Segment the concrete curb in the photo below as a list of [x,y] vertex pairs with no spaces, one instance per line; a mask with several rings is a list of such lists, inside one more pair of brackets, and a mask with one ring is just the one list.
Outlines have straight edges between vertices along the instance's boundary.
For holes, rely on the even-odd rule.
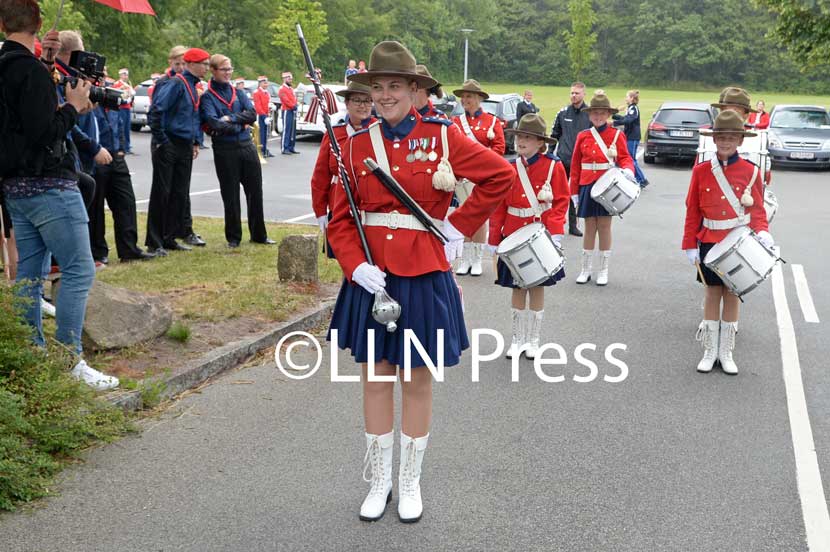
[[[305,312],[295,319],[248,338],[227,344],[213,350],[199,358],[187,362],[182,370],[161,380],[151,380],[152,383],[163,382],[164,387],[159,396],[163,399],[167,399],[203,383],[208,379],[240,364],[260,351],[274,345],[283,336],[291,332],[305,330],[319,326],[330,317],[334,306],[334,301],[326,301],[313,310]],[[138,410],[142,408],[143,402],[140,389],[128,391],[116,391],[105,396],[107,401],[126,410]]]

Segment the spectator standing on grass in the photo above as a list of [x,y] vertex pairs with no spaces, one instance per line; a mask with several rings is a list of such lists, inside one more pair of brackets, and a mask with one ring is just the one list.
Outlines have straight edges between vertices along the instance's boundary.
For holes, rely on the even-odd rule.
[[263,157],[275,157],[268,149],[268,118],[270,114],[270,105],[271,97],[268,88],[268,79],[265,75],[258,77],[258,87],[253,94],[253,104],[256,111],[258,122],[261,150]]
[[209,54],[205,51],[197,48],[191,48],[184,54],[185,70],[172,76],[157,90],[148,115],[148,122],[152,132],[151,147],[153,166],[153,178],[148,209],[147,233],[145,245],[158,255],[165,256],[168,250],[190,251],[192,247],[176,242],[176,237],[191,219],[189,211],[189,196],[192,165],[199,152],[199,96],[196,86],[207,71]]
[[641,188],[645,188],[649,183],[641,169],[637,160],[637,151],[641,137],[640,114],[638,105],[639,101],[639,90],[628,90],[626,97],[626,101],[627,107],[625,115],[616,114],[612,115],[614,126],[618,127],[622,126],[626,138],[628,150],[634,162],[635,176],[637,182]]
[[[9,214],[13,222],[19,255],[16,294],[28,299],[23,316],[34,331],[33,341],[41,347],[45,346],[41,315],[41,299],[44,276],[48,270],[49,251],[55,255],[63,270],[62,282],[57,294],[56,337],[75,357],[72,376],[99,390],[118,387],[118,379],[94,370],[83,360],[81,338],[88,294],[95,277],[94,264],[89,245],[88,219],[78,186],[78,176],[75,159],[66,151],[71,148],[67,135],[77,121],[78,113],[88,111],[93,107],[89,100],[90,84],[84,81],[66,87],[66,103],[59,105],[54,82],[48,69],[33,56],[35,36],[42,24],[39,4],[34,0],[1,0],[0,5],[0,29],[6,36],[0,52],[3,66],[0,70],[0,100],[8,117],[3,151],[14,164],[5,167],[1,178]],[[61,48],[57,32],[51,31],[44,36],[44,52],[56,52]]]
[[131,121],[132,107],[135,95],[135,90],[131,84],[129,78],[129,72],[127,68],[121,68],[119,71],[119,80],[114,83],[113,87],[122,91],[122,97],[123,101],[118,113],[120,127],[119,138],[119,143],[122,144],[127,154],[133,154],[131,146]]
[[366,73],[367,71],[366,64],[364,60],[360,60],[358,63],[358,73]]
[[[586,130],[592,126],[584,100],[585,94],[585,84],[581,82],[574,82],[570,89],[570,104],[560,110],[555,119],[552,131],[551,137],[557,139],[556,153],[562,162],[567,173],[570,177],[571,161],[577,136],[582,130]],[[575,205],[572,200],[569,205],[568,220],[569,234],[576,236],[583,236],[578,227]]]
[[358,69],[357,69],[355,60],[349,60],[347,69],[345,70],[344,83],[346,85],[348,85],[348,76],[358,73]]
[[220,54],[214,54],[210,59],[210,67],[213,76],[209,82],[207,91],[200,103],[200,120],[211,137],[214,153],[214,164],[219,182],[225,217],[225,236],[229,248],[239,248],[242,236],[239,188],[241,184],[246,196],[248,223],[251,243],[270,245],[276,243],[268,238],[264,221],[261,164],[251,137],[251,126],[257,117],[253,104],[245,93],[238,94],[229,82],[233,69],[230,58]]
[[523,96],[523,101],[519,102],[516,109],[517,116],[516,121],[521,121],[522,117],[527,114],[534,114],[539,113],[539,108],[532,103],[533,93],[529,90],[525,90]]

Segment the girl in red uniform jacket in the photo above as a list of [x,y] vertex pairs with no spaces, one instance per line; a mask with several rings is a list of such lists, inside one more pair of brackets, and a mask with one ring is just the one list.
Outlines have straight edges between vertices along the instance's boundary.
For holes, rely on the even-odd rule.
[[[502,122],[495,116],[484,111],[481,107],[482,101],[489,98],[489,94],[484,91],[478,81],[469,78],[460,88],[452,91],[460,100],[465,112],[464,114],[454,117],[453,121],[464,134],[472,141],[480,144],[500,155],[504,155],[506,146]],[[462,258],[456,269],[456,274],[463,275],[480,276],[482,272],[482,255],[487,232],[486,224],[482,226],[465,244]],[[476,181],[463,182],[459,185],[464,187],[468,190]]]
[[[314,212],[321,230],[326,235],[328,223],[331,218],[334,205],[334,198],[340,183],[340,172],[335,158],[331,150],[331,145],[327,132],[322,140],[311,181],[312,203]],[[341,150],[349,137],[359,130],[365,128],[376,120],[371,116],[372,108],[371,89],[367,86],[350,81],[347,88],[335,93],[345,99],[347,114],[341,122],[333,126],[334,133]],[[335,258],[327,237],[325,251],[329,258]]]
[[[420,486],[421,466],[429,436],[432,400],[432,375],[428,365],[454,366],[468,343],[459,293],[449,267],[461,247],[464,236],[472,235],[494,211],[513,182],[513,170],[502,157],[468,139],[448,120],[421,117],[413,107],[413,96],[418,87],[432,88],[436,80],[417,74],[413,55],[400,43],[389,41],[378,44],[372,51],[368,72],[349,75],[348,80],[371,86],[371,95],[381,120],[354,134],[344,146],[343,159],[374,264],[368,263],[344,192],[338,191],[327,235],[345,276],[332,316],[330,339],[336,329],[338,348],[349,349],[362,368],[366,448],[364,476],[372,486],[360,509],[360,518],[371,522],[381,518],[391,497],[394,411],[394,386],[400,365],[402,394],[401,447],[397,514],[403,522],[418,522],[423,511]],[[443,231],[450,241],[445,247],[389,192],[363,162],[370,157],[383,165]],[[383,289],[402,307],[394,332],[372,318],[373,298]],[[454,174],[479,183],[465,203],[447,217],[455,183]],[[368,380],[369,361],[375,375],[386,377],[385,381]],[[412,335],[423,345],[421,351],[411,343]]]
[[570,175],[570,192],[579,217],[585,218],[585,230],[583,239],[582,268],[576,280],[576,284],[586,284],[591,278],[591,271],[596,237],[599,236],[600,268],[597,275],[596,284],[603,287],[608,281],[608,267],[612,244],[611,225],[612,221],[611,214],[591,197],[591,191],[594,184],[611,166],[616,166],[630,173],[630,178],[634,180],[634,162],[628,151],[625,135],[619,130],[608,125],[608,119],[620,110],[612,107],[611,102],[602,91],[598,90],[584,111],[588,111],[593,127],[579,133],[575,142]]
[[[509,128],[506,133],[515,133],[516,149],[519,155],[514,163],[515,175],[513,186],[500,206],[490,218],[489,246],[493,253],[503,239],[523,227],[540,220],[552,235],[555,242],[560,246],[564,233],[564,226],[569,204],[569,190],[566,172],[558,158],[551,154],[545,154],[548,144],[556,141],[546,135],[547,127],[543,118],[536,114],[527,114],[521,120],[515,130]],[[507,352],[507,357],[512,358],[523,353],[532,360],[537,355],[544,312],[544,286],[551,286],[564,277],[564,268],[544,282],[536,286],[526,289],[517,286],[507,265],[498,259],[496,284],[513,289],[511,303],[512,335],[511,345]],[[535,203],[529,200],[525,191],[528,184],[536,198]],[[521,180],[526,175],[526,184]],[[540,208],[536,211],[534,204]]]
[[[738,155],[737,150],[745,137],[756,135],[744,129],[743,119],[736,111],[722,111],[717,117],[712,131],[701,130],[701,133],[712,135],[717,149],[717,168],[710,162],[703,162],[694,167],[686,201],[686,218],[682,246],[691,264],[698,266],[705,284],[704,318],[698,329],[697,338],[704,345],[704,355],[697,367],[698,372],[710,372],[716,361],[720,361],[723,372],[737,375],[738,369],[732,357],[739,316],[739,299],[724,286],[719,276],[701,263],[713,246],[725,238],[733,228],[746,224],[757,233],[761,242],[768,248],[775,244],[769,233],[763,203],[763,187],[759,168]],[[716,170],[722,172],[734,195],[734,199],[725,195],[715,175]],[[737,213],[731,202],[738,199],[740,203]]]

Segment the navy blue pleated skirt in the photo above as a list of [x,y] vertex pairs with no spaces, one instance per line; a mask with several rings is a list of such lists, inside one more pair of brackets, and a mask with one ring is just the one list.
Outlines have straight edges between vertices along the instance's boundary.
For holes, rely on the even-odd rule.
[[[404,329],[410,329],[423,346],[430,360],[437,366],[439,354],[443,354],[444,366],[458,365],[462,351],[469,347],[459,291],[450,271],[442,272],[437,271],[415,277],[403,277],[387,273],[386,292],[401,305],[401,313],[396,332],[388,332],[384,326],[375,321],[371,313],[375,297],[358,285],[353,285],[344,280],[335,305],[327,339],[331,341],[331,330],[338,329],[337,347],[349,350],[357,363],[368,362],[368,329],[374,329],[374,362],[385,360],[394,365],[404,366]],[[428,364],[415,347],[410,345],[411,368],[416,368]],[[443,329],[443,349],[439,351],[437,329]]]
[[[519,286],[515,284],[513,276],[508,266],[499,258],[497,262],[497,278],[494,283],[503,287],[505,287],[517,289]],[[565,277],[565,272],[564,267],[562,269],[547,280],[537,286],[552,286]]]
[[[324,238],[325,242],[323,246],[323,251],[329,259],[336,259],[336,258],[330,243],[327,237],[328,233],[325,233]],[[334,214],[331,212],[329,212],[327,217],[330,222]]]
[[591,197],[591,191],[594,184],[589,184],[591,185],[580,186],[579,191],[579,205],[577,211],[577,216],[583,218],[605,216],[612,216],[606,209]]
[[[705,279],[705,284],[708,286],[724,286],[723,282],[719,275],[704,264],[703,261],[708,253],[717,243],[699,243],[699,255],[701,260],[700,265],[700,271],[703,275]],[[701,282],[700,274],[698,272],[696,268],[695,269],[696,281]]]

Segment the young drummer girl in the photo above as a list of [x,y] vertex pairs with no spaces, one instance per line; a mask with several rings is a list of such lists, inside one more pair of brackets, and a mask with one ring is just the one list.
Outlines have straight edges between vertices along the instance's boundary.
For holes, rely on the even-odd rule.
[[611,213],[590,197],[593,186],[605,172],[614,165],[630,173],[630,178],[634,181],[634,167],[632,158],[628,151],[625,136],[621,131],[612,128],[607,122],[612,115],[618,112],[603,91],[598,90],[584,111],[588,111],[592,127],[579,133],[575,142],[570,175],[570,188],[573,202],[577,209],[577,216],[585,219],[585,230],[583,240],[582,269],[576,280],[576,284],[585,284],[590,280],[593,255],[597,235],[599,236],[600,266],[596,281],[597,286],[605,286],[608,281],[608,267],[612,244],[611,227]]
[[739,371],[732,357],[739,314],[739,299],[726,288],[717,274],[700,263],[712,247],[726,237],[733,228],[746,225],[756,232],[760,241],[768,248],[775,244],[769,233],[763,203],[763,188],[758,167],[738,155],[737,150],[745,137],[756,135],[745,130],[742,117],[734,111],[723,111],[717,117],[712,131],[701,130],[703,134],[712,135],[717,149],[716,157],[710,162],[703,162],[694,167],[686,201],[686,218],[682,246],[691,264],[698,266],[698,282],[702,273],[705,286],[704,318],[697,331],[697,339],[702,342],[705,352],[697,367],[698,372],[710,372],[718,359],[724,372],[733,376]]
[[[521,120],[515,130],[509,128],[505,133],[516,133],[516,149],[519,156],[514,162],[515,177],[513,185],[499,209],[494,212],[490,220],[489,246],[492,253],[503,239],[524,226],[540,220],[552,235],[555,242],[560,246],[569,205],[569,190],[566,172],[561,162],[553,154],[545,154],[548,144],[556,141],[546,136],[547,127],[543,118],[536,114],[527,114]],[[511,345],[507,352],[508,359],[524,352],[529,359],[535,358],[539,345],[540,334],[544,311],[544,286],[551,286],[564,277],[564,268],[544,282],[527,290],[517,286],[506,264],[499,258],[496,284],[513,289],[511,302],[512,336]],[[532,197],[527,196],[532,189]]]

